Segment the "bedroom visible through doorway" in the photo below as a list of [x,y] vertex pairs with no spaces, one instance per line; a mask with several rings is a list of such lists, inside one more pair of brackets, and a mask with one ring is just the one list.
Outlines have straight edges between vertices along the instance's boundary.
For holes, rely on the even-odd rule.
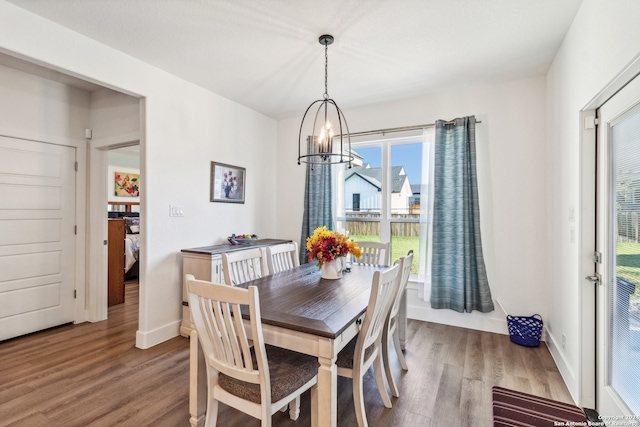
[[107,191],[108,267],[107,266],[108,307],[124,303],[126,298],[125,284],[139,284],[140,225],[140,195],[143,185],[140,175],[140,155],[139,144],[107,150],[107,174],[106,179]]

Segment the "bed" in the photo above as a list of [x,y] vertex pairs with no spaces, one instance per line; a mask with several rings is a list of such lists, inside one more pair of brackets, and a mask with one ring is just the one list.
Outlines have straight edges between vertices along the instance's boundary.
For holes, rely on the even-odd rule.
[[139,238],[140,226],[140,221],[139,214],[135,216],[135,213],[125,213],[123,217],[125,224],[125,273],[128,279],[130,277],[137,277],[138,267],[137,263],[139,258],[140,242]]

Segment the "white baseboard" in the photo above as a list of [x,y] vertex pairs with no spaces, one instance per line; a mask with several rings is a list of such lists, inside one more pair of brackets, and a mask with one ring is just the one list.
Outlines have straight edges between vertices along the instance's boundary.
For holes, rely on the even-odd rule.
[[547,338],[546,344],[563,379],[575,403],[578,402],[578,382],[574,372],[571,368],[569,363],[567,362],[564,351],[562,351],[554,335],[549,332],[545,326],[545,334]]
[[180,335],[180,328],[181,322],[180,320],[170,323],[160,328],[150,331],[144,331],[138,330],[136,333],[136,347],[142,349],[147,349],[170,339]]

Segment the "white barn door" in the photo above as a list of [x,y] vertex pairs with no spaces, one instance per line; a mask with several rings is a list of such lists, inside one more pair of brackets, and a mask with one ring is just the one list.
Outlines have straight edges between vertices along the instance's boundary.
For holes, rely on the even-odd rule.
[[69,322],[74,321],[75,254],[75,148],[0,136],[0,340],[3,340]]

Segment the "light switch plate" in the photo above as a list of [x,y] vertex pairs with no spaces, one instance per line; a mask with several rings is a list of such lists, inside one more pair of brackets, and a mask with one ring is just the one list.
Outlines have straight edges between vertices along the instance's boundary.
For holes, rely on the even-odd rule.
[[184,215],[184,207],[180,205],[170,205],[170,211],[169,216],[172,217],[183,217]]

